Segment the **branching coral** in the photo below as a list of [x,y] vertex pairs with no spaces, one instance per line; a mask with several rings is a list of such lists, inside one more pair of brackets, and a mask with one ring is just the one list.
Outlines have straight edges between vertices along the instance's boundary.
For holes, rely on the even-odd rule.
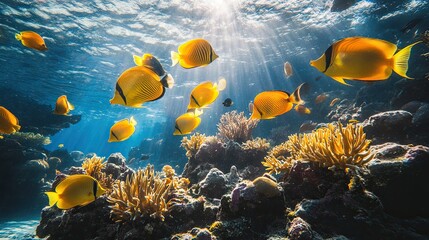
[[87,174],[95,178],[96,179],[101,176],[101,171],[105,166],[104,157],[99,157],[96,155],[94,155],[94,156],[90,158],[86,158],[84,162],[82,164],[82,168],[85,170],[86,174]]
[[237,113],[237,111],[233,111],[225,113],[221,116],[220,121],[217,125],[220,138],[227,140],[241,143],[251,139],[252,135],[252,131],[258,124],[259,120],[255,119],[249,119],[245,117],[244,112]]
[[287,147],[288,146],[285,142],[281,144],[274,147],[273,148],[264,159],[262,163],[270,174],[274,174],[272,173],[278,174],[282,172],[286,172],[291,166],[292,165],[291,160],[287,157],[290,157],[290,153]]
[[38,133],[28,132],[15,132],[15,133],[8,135],[8,137],[17,141],[21,144],[25,146],[34,147],[40,147],[44,145],[47,145],[51,143],[50,137],[46,137]]
[[105,157],[99,157],[95,154],[94,156],[90,158],[86,158],[84,162],[82,164],[82,168],[85,170],[86,174],[91,176],[98,180],[101,186],[105,189],[107,193],[110,193],[113,189],[114,184],[116,180],[114,179],[112,175],[108,175],[102,171],[105,167],[106,166],[106,162],[104,162]]
[[266,151],[270,148],[270,144],[267,139],[261,138],[258,137],[258,138],[246,141],[246,142],[242,144],[242,149],[245,150],[253,150]]
[[162,170],[167,178],[168,178],[172,179],[175,175],[175,170],[169,165],[165,165],[162,169]]
[[171,180],[167,179],[161,179],[160,175],[155,175],[153,166],[149,165],[144,170],[140,169],[130,178],[125,181],[119,181],[114,185],[114,189],[108,198],[108,202],[112,204],[111,209],[112,217],[116,222],[127,221],[138,221],[143,218],[150,217],[155,219],[164,220],[164,216],[168,210],[167,205],[168,204],[167,200],[172,184]]
[[181,147],[183,147],[186,151],[186,156],[189,158],[194,157],[201,145],[205,142],[206,138],[205,134],[195,133],[188,139],[187,137],[184,137],[181,142]]
[[[374,153],[369,149],[370,141],[366,139],[366,135],[363,131],[363,126],[355,124],[348,124],[345,128],[340,122],[336,125],[330,123],[326,128],[321,128],[311,133],[305,134],[295,134],[290,136],[288,141],[274,148],[262,163],[268,171],[278,173],[287,170],[292,164],[292,160],[306,160],[316,162],[323,167],[330,167],[334,166],[343,169],[359,167],[370,161],[374,157]],[[291,156],[287,157],[280,155],[284,152],[290,151]]]

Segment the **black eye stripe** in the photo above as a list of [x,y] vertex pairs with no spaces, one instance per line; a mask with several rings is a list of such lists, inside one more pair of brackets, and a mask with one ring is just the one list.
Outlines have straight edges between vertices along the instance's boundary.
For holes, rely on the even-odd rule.
[[333,50],[333,45],[332,45],[325,51],[324,55],[325,53],[325,70],[322,72],[326,72],[330,65],[331,65]]

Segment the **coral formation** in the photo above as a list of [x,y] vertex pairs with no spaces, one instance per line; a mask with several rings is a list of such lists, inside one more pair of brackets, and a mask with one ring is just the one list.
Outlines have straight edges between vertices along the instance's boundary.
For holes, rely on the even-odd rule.
[[85,170],[86,174],[87,174],[95,178],[95,179],[99,179],[102,170],[106,165],[106,163],[104,161],[105,158],[103,157],[99,157],[95,155],[93,157],[89,158],[86,159],[82,164],[82,168]]
[[189,158],[194,157],[200,147],[204,142],[206,139],[206,138],[205,134],[195,133],[188,139],[187,137],[184,137],[181,142],[181,147],[183,147],[186,151],[186,156]]
[[34,147],[41,148],[42,146],[50,144],[51,142],[50,138],[48,137],[43,136],[42,134],[30,132],[15,132],[15,133],[8,135],[7,134],[7,138],[13,139],[17,141],[24,146],[29,147]]
[[245,141],[247,142],[242,143],[242,149],[246,151],[247,150],[255,150],[264,151],[268,151],[270,147],[270,144],[268,140],[264,138],[261,138],[257,137],[257,138],[249,140]]
[[265,157],[263,162],[262,163],[263,165],[269,173],[270,174],[274,174],[272,173],[278,174],[284,172],[285,172],[291,167],[291,163],[290,159],[287,159],[290,157],[290,153],[288,149],[288,145],[286,141],[283,143],[278,145],[272,148],[272,150],[268,152],[267,156]]
[[108,197],[108,202],[112,204],[111,209],[112,217],[116,222],[129,221],[138,221],[142,219],[150,217],[155,219],[164,220],[164,216],[168,210],[168,204],[167,199],[172,185],[171,182],[161,178],[160,176],[155,174],[154,169],[152,165],[148,165],[144,170],[140,169],[131,177],[127,178],[126,181],[120,181],[115,183],[113,192]]
[[237,111],[233,110],[235,111],[228,112],[222,115],[218,124],[217,123],[219,137],[228,141],[234,141],[240,143],[244,142],[252,138],[252,131],[258,124],[259,120],[255,119],[250,119],[245,117],[244,112],[237,113]]

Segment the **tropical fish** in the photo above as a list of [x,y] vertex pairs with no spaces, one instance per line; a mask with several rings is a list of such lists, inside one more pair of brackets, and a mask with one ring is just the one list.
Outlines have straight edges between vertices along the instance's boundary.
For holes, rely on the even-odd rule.
[[328,95],[324,93],[323,93],[319,95],[318,95],[315,100],[315,104],[319,104],[323,102],[327,99]]
[[340,101],[340,98],[334,98],[330,103],[330,107],[333,107],[336,103]]
[[7,109],[1,106],[0,107],[0,133],[5,134],[10,134],[15,133],[15,132],[20,130],[21,126],[20,127],[18,118]]
[[311,112],[311,110],[304,105],[303,104],[299,104],[297,105],[296,105],[294,109],[295,109],[295,111],[301,114],[310,114]]
[[400,31],[403,33],[407,33],[412,29],[418,25],[423,19],[423,18],[418,17],[420,18],[416,18],[408,22]]
[[173,134],[174,135],[182,135],[189,134],[198,127],[201,122],[201,118],[199,117],[202,113],[202,111],[196,110],[194,111],[190,111],[186,113],[183,114],[176,119],[175,126],[175,130]]
[[360,122],[356,119],[350,119],[348,122],[353,124],[358,123]]
[[229,107],[233,105],[233,102],[231,98],[226,98],[222,104],[226,107]]
[[286,77],[288,78],[292,76],[293,75],[293,71],[292,66],[289,62],[285,62],[284,65],[284,72]]
[[59,143],[58,148],[63,148],[64,146],[64,144],[60,144]]
[[261,92],[255,98],[252,105],[252,112],[251,119],[271,119],[283,114],[289,111],[293,108],[293,104],[304,104],[300,96],[300,90],[305,83],[303,83],[291,94],[284,91],[277,90]]
[[54,114],[61,115],[68,115],[68,113],[72,110],[74,110],[74,106],[69,102],[66,95],[61,95],[63,96],[58,97],[55,108],[53,112]]
[[218,56],[214,51],[212,47],[209,42],[203,39],[194,39],[186,42],[179,46],[178,52],[171,51],[172,66],[174,66],[178,63],[184,68],[188,69],[207,65],[214,61]]
[[317,123],[311,121],[307,121],[307,122],[302,123],[299,129],[300,134],[301,133],[306,132],[310,132],[316,128],[317,124]]
[[218,81],[218,83],[213,83],[209,81],[208,81],[201,83],[194,88],[191,93],[190,98],[190,102],[188,106],[188,110],[193,109],[203,108],[214,102],[217,98],[219,94],[219,92],[224,90],[226,87],[226,80],[223,78]]
[[343,84],[348,85],[343,79],[354,80],[371,81],[384,80],[390,77],[392,70],[403,77],[412,79],[406,75],[408,68],[408,61],[412,47],[420,42],[414,43],[395,53],[397,49],[396,45],[386,41],[378,39],[359,37],[350,37],[338,41],[331,45],[319,59],[310,61],[310,65],[314,67],[326,75]]
[[124,119],[117,122],[111,127],[110,131],[110,135],[108,141],[109,142],[118,142],[123,141],[129,138],[135,131],[135,126],[137,123],[133,117],[129,118],[131,119]]
[[169,87],[171,88],[174,84],[174,80],[172,76],[166,72],[157,58],[152,55],[148,53],[146,53],[141,57],[134,55],[133,54],[134,61],[137,66],[143,66],[150,69],[151,70],[161,78],[161,82],[166,82]]
[[15,34],[15,38],[19,41],[25,46],[29,48],[35,49],[41,51],[47,50],[48,49],[43,39],[40,35],[35,32],[31,31],[25,31]]
[[55,192],[45,192],[49,199],[49,206],[56,205],[60,209],[69,209],[78,206],[83,206],[88,204],[96,200],[96,198],[100,196],[105,193],[105,190],[101,187],[99,182],[95,179],[88,175],[79,174],[75,175],[71,175],[67,177],[59,183],[55,189]]
[[144,161],[149,159],[150,157],[150,155],[148,154],[141,154],[140,159],[140,160]]
[[162,98],[165,92],[165,87],[170,88],[172,87],[174,82],[167,82],[167,78],[160,79],[160,77],[147,67],[136,66],[128,69],[121,74],[116,83],[116,89],[113,97],[110,101],[111,104],[118,104],[131,107],[142,107],[143,103],[156,100]]

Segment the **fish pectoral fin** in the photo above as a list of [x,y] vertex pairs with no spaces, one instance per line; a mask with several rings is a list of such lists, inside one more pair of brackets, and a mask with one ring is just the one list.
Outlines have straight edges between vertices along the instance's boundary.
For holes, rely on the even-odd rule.
[[339,77],[332,77],[334,80],[342,84],[349,86],[351,86],[351,85],[345,82],[343,78]]

